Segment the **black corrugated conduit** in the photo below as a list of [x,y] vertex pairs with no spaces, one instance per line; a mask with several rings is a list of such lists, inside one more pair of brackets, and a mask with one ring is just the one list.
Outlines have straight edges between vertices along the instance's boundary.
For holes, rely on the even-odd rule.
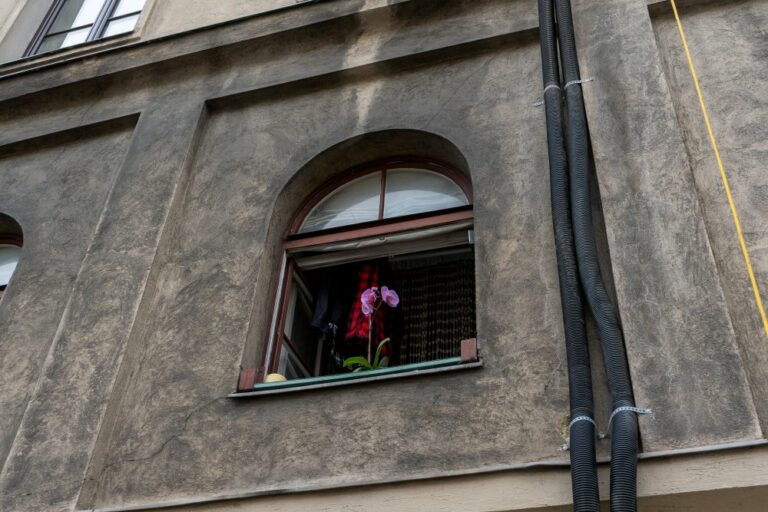
[[569,437],[573,502],[575,512],[595,512],[599,510],[599,494],[596,469],[592,387],[588,345],[582,307],[582,299],[575,253],[569,194],[568,164],[566,156],[563,125],[563,113],[554,18],[555,14],[553,0],[539,0],[539,20],[545,107],[546,112],[552,213],[557,258],[568,366],[570,401],[570,414]]
[[601,342],[613,407],[610,423],[611,441],[611,512],[636,512],[636,484],[638,441],[638,426],[622,332],[616,311],[608,296],[600,273],[591,212],[590,183],[590,160],[587,128],[575,42],[570,0],[556,0],[557,27],[567,111],[566,147],[569,170],[573,227],[579,275],[586,298],[595,321]]

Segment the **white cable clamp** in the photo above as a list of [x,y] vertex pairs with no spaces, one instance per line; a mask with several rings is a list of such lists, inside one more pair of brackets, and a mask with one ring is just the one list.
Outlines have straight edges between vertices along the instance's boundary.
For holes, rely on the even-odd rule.
[[[555,83],[550,83],[545,86],[545,87],[543,91],[544,96],[548,90],[552,88],[555,88],[560,89],[560,88],[559,84]],[[534,107],[538,107],[544,105],[545,101],[543,99],[539,101],[538,101],[533,104]]]
[[602,439],[607,438],[611,430],[612,421],[617,413],[624,412],[632,412],[638,414],[653,414],[652,409],[648,408],[644,408],[627,406],[623,406],[615,409],[610,416],[608,423],[607,432],[599,434],[599,438]]
[[597,428],[597,425],[595,421],[591,418],[587,416],[578,416],[571,420],[571,421],[568,426],[568,430],[570,433],[570,430],[575,423],[582,421],[587,421],[591,423]]
[[581,84],[589,82],[594,81],[593,77],[583,79],[575,80],[567,82],[563,88],[565,90],[572,85]]
[[[595,426],[595,429],[597,429],[597,425],[595,421],[591,417],[581,415],[583,416],[578,416],[572,419],[569,424],[567,428],[569,435],[571,429],[573,425],[581,421],[587,421],[591,423]],[[561,451],[568,451],[570,448],[570,435],[569,436],[564,444],[560,448]]]

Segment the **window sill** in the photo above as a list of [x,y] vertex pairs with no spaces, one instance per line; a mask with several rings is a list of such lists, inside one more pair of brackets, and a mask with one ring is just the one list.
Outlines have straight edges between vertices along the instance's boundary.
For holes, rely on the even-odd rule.
[[100,51],[122,46],[139,41],[140,37],[136,28],[131,32],[109,36],[78,44],[41,53],[20,57],[16,59],[0,63],[0,77],[51,64],[57,64],[75,58],[87,57]]
[[420,363],[411,364],[371,371],[341,374],[278,382],[255,384],[252,391],[229,393],[228,398],[246,398],[304,391],[383,381],[387,380],[478,368],[484,366],[481,360],[462,362],[462,357],[456,357]]

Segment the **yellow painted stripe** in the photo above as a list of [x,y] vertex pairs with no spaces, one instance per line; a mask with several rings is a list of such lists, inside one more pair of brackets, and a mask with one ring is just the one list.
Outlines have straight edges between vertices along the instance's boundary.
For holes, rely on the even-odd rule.
[[768,337],[768,320],[754,272],[749,253],[744,237],[740,221],[729,183],[721,157],[700,86],[697,74],[676,4],[674,0],[670,0],[671,5],[680,35],[685,54],[687,59],[705,123],[717,163],[724,188],[730,208],[749,277],[754,294],[756,304],[762,320],[764,331]]

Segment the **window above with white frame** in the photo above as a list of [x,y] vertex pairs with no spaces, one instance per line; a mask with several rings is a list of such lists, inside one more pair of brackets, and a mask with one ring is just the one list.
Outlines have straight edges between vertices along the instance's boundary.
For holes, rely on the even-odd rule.
[[55,0],[37,32],[25,52],[25,56],[37,55],[110,37],[129,33],[133,31],[139,19],[145,0]]

